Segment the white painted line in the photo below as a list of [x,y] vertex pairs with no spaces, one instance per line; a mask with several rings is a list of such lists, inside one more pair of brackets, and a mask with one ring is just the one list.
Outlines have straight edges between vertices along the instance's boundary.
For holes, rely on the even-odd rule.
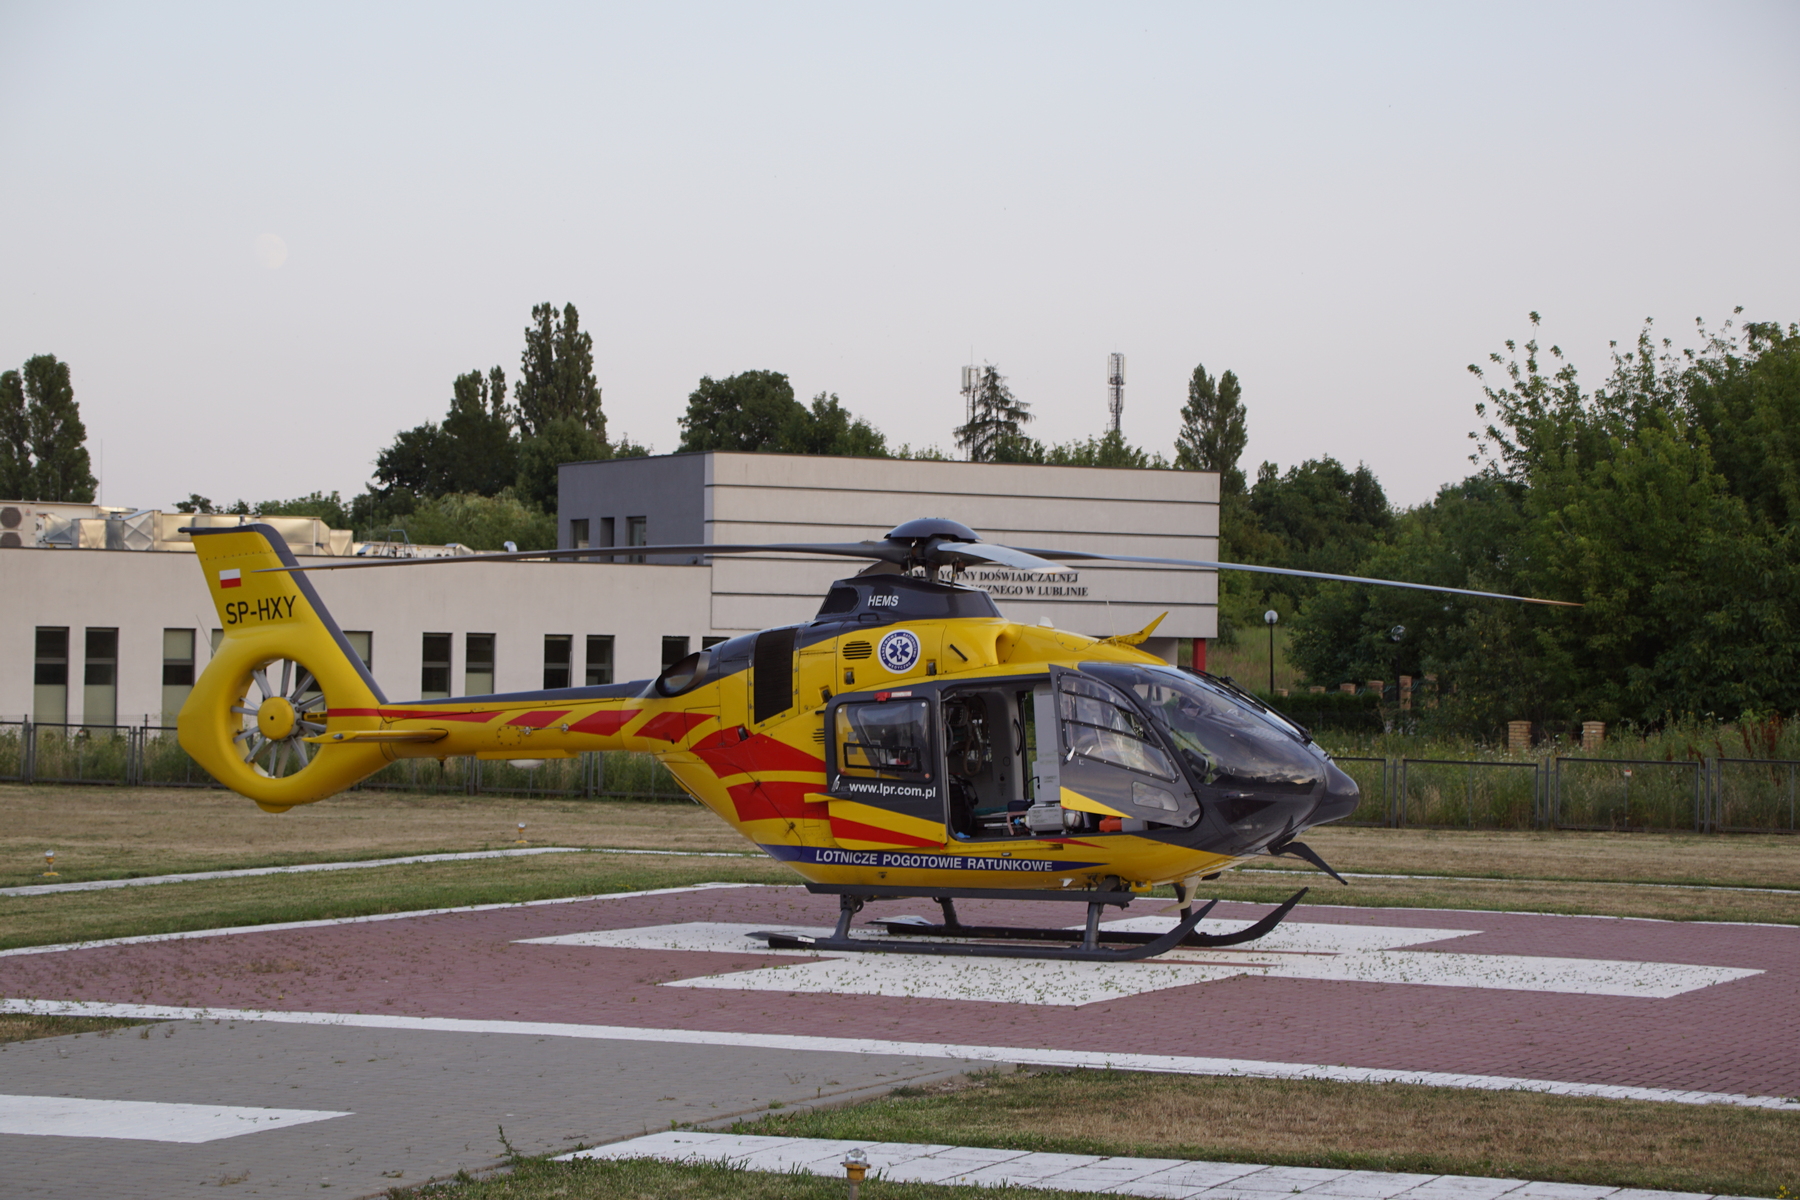
[[[1442,882],[1579,884],[1584,885],[1778,894],[1800,897],[1800,888],[1776,888],[1727,885],[1690,885],[1614,880],[1587,880],[1567,878],[1478,877],[1413,874],[1361,873],[1344,871],[1338,873],[1345,878],[1418,880]],[[1267,867],[1249,867],[1237,871],[1234,876],[1240,881],[1264,874],[1319,875],[1318,871]]]
[[[521,940],[525,943],[794,957],[803,961],[667,981],[667,987],[818,994],[865,995],[1076,1007],[1126,996],[1199,984],[1244,975],[1382,984],[1400,984],[1662,999],[1764,973],[1756,969],[1604,959],[1414,951],[1399,948],[1477,935],[1481,930],[1351,925],[1289,921],[1252,945],[1222,950],[1179,949],[1152,960],[1105,963],[796,950],[772,951],[755,945],[750,936],[768,924],[702,922],[588,932]],[[1175,917],[1148,916],[1107,922],[1104,928],[1161,933],[1173,927]],[[1206,920],[1201,930],[1214,935],[1238,932],[1250,923],[1242,920]],[[792,931],[822,937],[830,930],[806,928]]]
[[299,864],[154,876],[0,888],[0,896],[29,896],[283,874],[377,868],[403,865],[570,853],[705,857],[762,858],[766,856],[758,852],[719,852],[612,848],[608,847],[530,847],[472,852],[450,852],[379,859]]
[[53,953],[125,945],[320,928],[442,915],[612,900],[730,888],[758,888],[778,885],[712,882],[678,887],[515,902],[474,905],[350,917],[244,926],[137,936],[0,950],[0,957]]
[[1033,1153],[924,1144],[884,1143],[866,1146],[839,1140],[778,1138],[681,1130],[664,1132],[560,1156],[557,1161],[580,1159],[619,1160],[649,1158],[691,1163],[726,1163],[749,1170],[772,1172],[802,1171],[823,1177],[843,1177],[843,1159],[854,1149],[871,1165],[871,1175],[888,1181],[1028,1187],[1186,1200],[1238,1200],[1299,1194],[1319,1200],[1559,1200],[1648,1200],[1708,1200],[1706,1194],[1662,1192],[1464,1176],[1391,1173],[1145,1158]]
[[364,869],[413,864],[583,852],[580,848],[556,847],[534,847],[473,852],[430,854],[381,859],[287,865],[156,876],[25,886],[0,889],[0,896],[29,896],[69,892],[83,892],[119,888],[296,873]]
[[0,1095],[0,1134],[126,1139],[195,1144],[352,1115],[348,1112],[76,1098],[62,1096]]
[[1800,1100],[1780,1097],[1504,1077],[1281,1062],[1003,1046],[981,1046],[742,1032],[408,1016],[385,1014],[278,1011],[99,1002],[13,999],[0,1000],[0,1013],[108,1017],[149,1020],[236,1021],[467,1034],[508,1034],[668,1044],[748,1047],[784,1051],[864,1054],[1052,1067],[1085,1068],[1182,1074],[1307,1079],[1362,1083],[1388,1082],[1480,1090],[1525,1091],[1567,1095],[1800,1111]]

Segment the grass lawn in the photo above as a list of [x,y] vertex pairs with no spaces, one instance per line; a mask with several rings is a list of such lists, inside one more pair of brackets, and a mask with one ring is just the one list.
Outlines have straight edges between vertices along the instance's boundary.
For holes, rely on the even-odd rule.
[[0,1014],[0,1051],[8,1043],[47,1037],[78,1036],[88,1033],[96,1033],[103,1037],[112,1035],[123,1029],[144,1024],[136,1020],[117,1018],[97,1018],[11,1014]]
[[772,860],[621,856],[592,853],[407,865],[349,871],[268,876],[0,899],[0,949],[159,933],[523,901],[685,885],[705,881],[788,883],[792,874]]
[[60,882],[511,847],[523,820],[531,844],[724,851],[752,851],[730,828],[693,802],[526,800],[489,796],[425,796],[400,792],[355,791],[281,814],[267,814],[242,797],[216,790],[0,785],[0,887],[42,883],[44,850],[55,849]]
[[936,1089],[904,1089],[885,1098],[845,1109],[769,1115],[734,1129],[750,1134],[969,1145],[1021,1150],[1182,1158],[1400,1172],[1467,1174],[1658,1189],[1769,1196],[1800,1179],[1800,1113],[1400,1085],[1159,1075],[1117,1072],[988,1073]]
[[[507,1173],[483,1180],[461,1175],[452,1191],[433,1184],[418,1188],[394,1187],[385,1194],[395,1200],[417,1196],[452,1196],[459,1200],[773,1200],[843,1200],[846,1194],[845,1179],[799,1174],[781,1174],[746,1171],[720,1165],[680,1166],[651,1160],[554,1162],[547,1159],[521,1159]],[[919,1184],[894,1184],[871,1178],[860,1187],[861,1200],[1089,1200],[1094,1193]]]

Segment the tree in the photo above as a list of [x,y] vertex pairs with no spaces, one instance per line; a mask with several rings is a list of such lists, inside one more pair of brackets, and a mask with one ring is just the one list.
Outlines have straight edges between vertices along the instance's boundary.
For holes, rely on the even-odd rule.
[[0,479],[8,498],[59,502],[92,503],[97,489],[85,443],[86,433],[73,392],[69,366],[52,355],[37,355],[27,360],[21,370],[0,373],[0,436],[6,445],[0,451]]
[[1109,430],[1105,435],[1048,447],[1034,460],[1050,465],[1086,466],[1115,468],[1166,469],[1170,464],[1159,454],[1155,455],[1127,443],[1119,430]]
[[1393,515],[1380,483],[1365,464],[1351,472],[1331,456],[1306,461],[1282,474],[1273,463],[1263,463],[1248,502],[1261,527],[1276,538],[1281,548],[1279,566],[1348,574],[1367,550],[1392,525]]
[[525,550],[554,548],[557,544],[557,524],[555,515],[524,503],[508,490],[493,498],[456,493],[427,500],[408,512],[388,519],[382,527],[359,527],[359,536],[366,538],[374,532],[386,537],[390,528],[404,530],[410,541],[422,544],[459,543],[481,551],[501,551],[508,540]]
[[1022,433],[1022,426],[1033,419],[1028,402],[1017,400],[994,365],[990,364],[983,368],[974,396],[970,420],[955,431],[956,444],[964,450],[968,461],[975,462],[1029,461],[1029,439]]
[[14,369],[0,373],[0,497],[15,499],[35,499],[31,467],[30,442],[30,427],[27,402],[20,373]]
[[532,323],[526,327],[520,377],[515,392],[519,430],[525,440],[538,435],[559,418],[574,419],[605,441],[605,419],[601,409],[601,391],[593,373],[592,336],[580,329],[578,312],[573,304],[566,304],[559,318],[553,305],[546,303],[532,307]]
[[478,371],[468,372],[454,380],[451,405],[441,427],[442,492],[494,495],[515,481],[518,474],[519,441],[514,436],[512,415],[506,404],[507,386],[503,369],[495,365],[484,379]]
[[776,371],[751,370],[717,380],[704,376],[688,399],[687,411],[678,421],[683,436],[677,452],[716,451],[782,452],[804,439],[805,411],[796,399],[787,375]]
[[679,422],[683,434],[679,452],[736,451],[872,457],[890,457],[884,435],[870,423],[846,410],[835,393],[818,392],[809,408],[797,401],[787,375],[772,371],[749,371],[717,380],[704,376],[689,398],[687,411]]
[[[1581,602],[1582,608],[1562,609],[1336,585],[1319,588],[1297,621],[1292,652],[1316,682],[1430,671],[1456,687],[1437,713],[1462,727],[1488,731],[1507,719],[1572,723],[1583,718],[1651,724],[1686,715],[1728,717],[1800,709],[1800,523],[1795,522],[1794,414],[1800,414],[1800,330],[1764,324],[1702,335],[1700,348],[1678,351],[1646,323],[1633,347],[1614,350],[1611,375],[1590,392],[1556,346],[1511,342],[1472,372],[1483,381],[1475,475],[1398,518],[1384,536],[1368,541],[1353,573]],[[1382,633],[1396,624],[1408,628],[1400,643]]]
[[837,395],[821,392],[813,397],[810,409],[802,426],[801,446],[792,448],[794,452],[826,455],[886,458],[890,456],[886,444],[885,436],[865,419],[856,416],[843,407]]
[[1241,398],[1241,386],[1234,372],[1227,370],[1216,380],[1207,373],[1203,365],[1196,365],[1189,383],[1187,402],[1181,411],[1183,423],[1176,442],[1176,464],[1177,469],[1217,471],[1220,475],[1221,491],[1224,495],[1242,494],[1246,486],[1246,476],[1237,464],[1247,444],[1247,413]]
[[519,448],[516,493],[524,503],[538,506],[546,512],[556,512],[558,500],[559,466],[566,463],[611,458],[608,446],[593,430],[575,417],[560,417],[552,420],[538,436],[525,440]]

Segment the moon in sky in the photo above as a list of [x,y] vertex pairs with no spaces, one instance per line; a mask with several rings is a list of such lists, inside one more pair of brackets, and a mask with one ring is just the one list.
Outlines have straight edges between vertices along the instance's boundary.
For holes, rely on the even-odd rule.
[[256,255],[259,262],[267,268],[272,270],[280,268],[285,262],[288,256],[288,249],[284,239],[275,234],[266,233],[259,236],[256,241]]

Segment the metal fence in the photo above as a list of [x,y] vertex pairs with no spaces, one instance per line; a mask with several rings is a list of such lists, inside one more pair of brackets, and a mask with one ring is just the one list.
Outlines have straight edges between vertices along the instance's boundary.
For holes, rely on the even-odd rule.
[[1541,826],[1543,818],[1541,767],[1533,760],[1441,760],[1400,758],[1397,763],[1398,782],[1392,823],[1396,826],[1481,829],[1529,829]]
[[1798,760],[1742,759],[1720,757],[1711,761],[1710,785],[1707,789],[1710,828],[1716,831],[1737,832],[1779,830],[1796,833],[1796,772],[1800,765]]
[[[150,724],[101,726],[22,721],[0,721],[0,782],[156,787],[221,787],[179,744],[174,727]],[[424,794],[493,794],[581,799],[685,800],[687,796],[667,768],[650,753],[610,751],[583,753],[567,759],[547,759],[530,768],[511,761],[406,759],[394,762],[354,786],[358,789],[409,791]]]
[[1552,760],[1552,804],[1548,823],[1555,828],[1601,830],[1658,829],[1690,829],[1702,832],[1710,826],[1705,798],[1708,763],[1694,760],[1670,761],[1555,756]]
[[1543,759],[1462,760],[1341,756],[1333,760],[1360,785],[1363,801],[1342,823],[1351,825],[1426,828],[1800,833],[1800,760],[1718,758],[1674,761],[1556,755]]

